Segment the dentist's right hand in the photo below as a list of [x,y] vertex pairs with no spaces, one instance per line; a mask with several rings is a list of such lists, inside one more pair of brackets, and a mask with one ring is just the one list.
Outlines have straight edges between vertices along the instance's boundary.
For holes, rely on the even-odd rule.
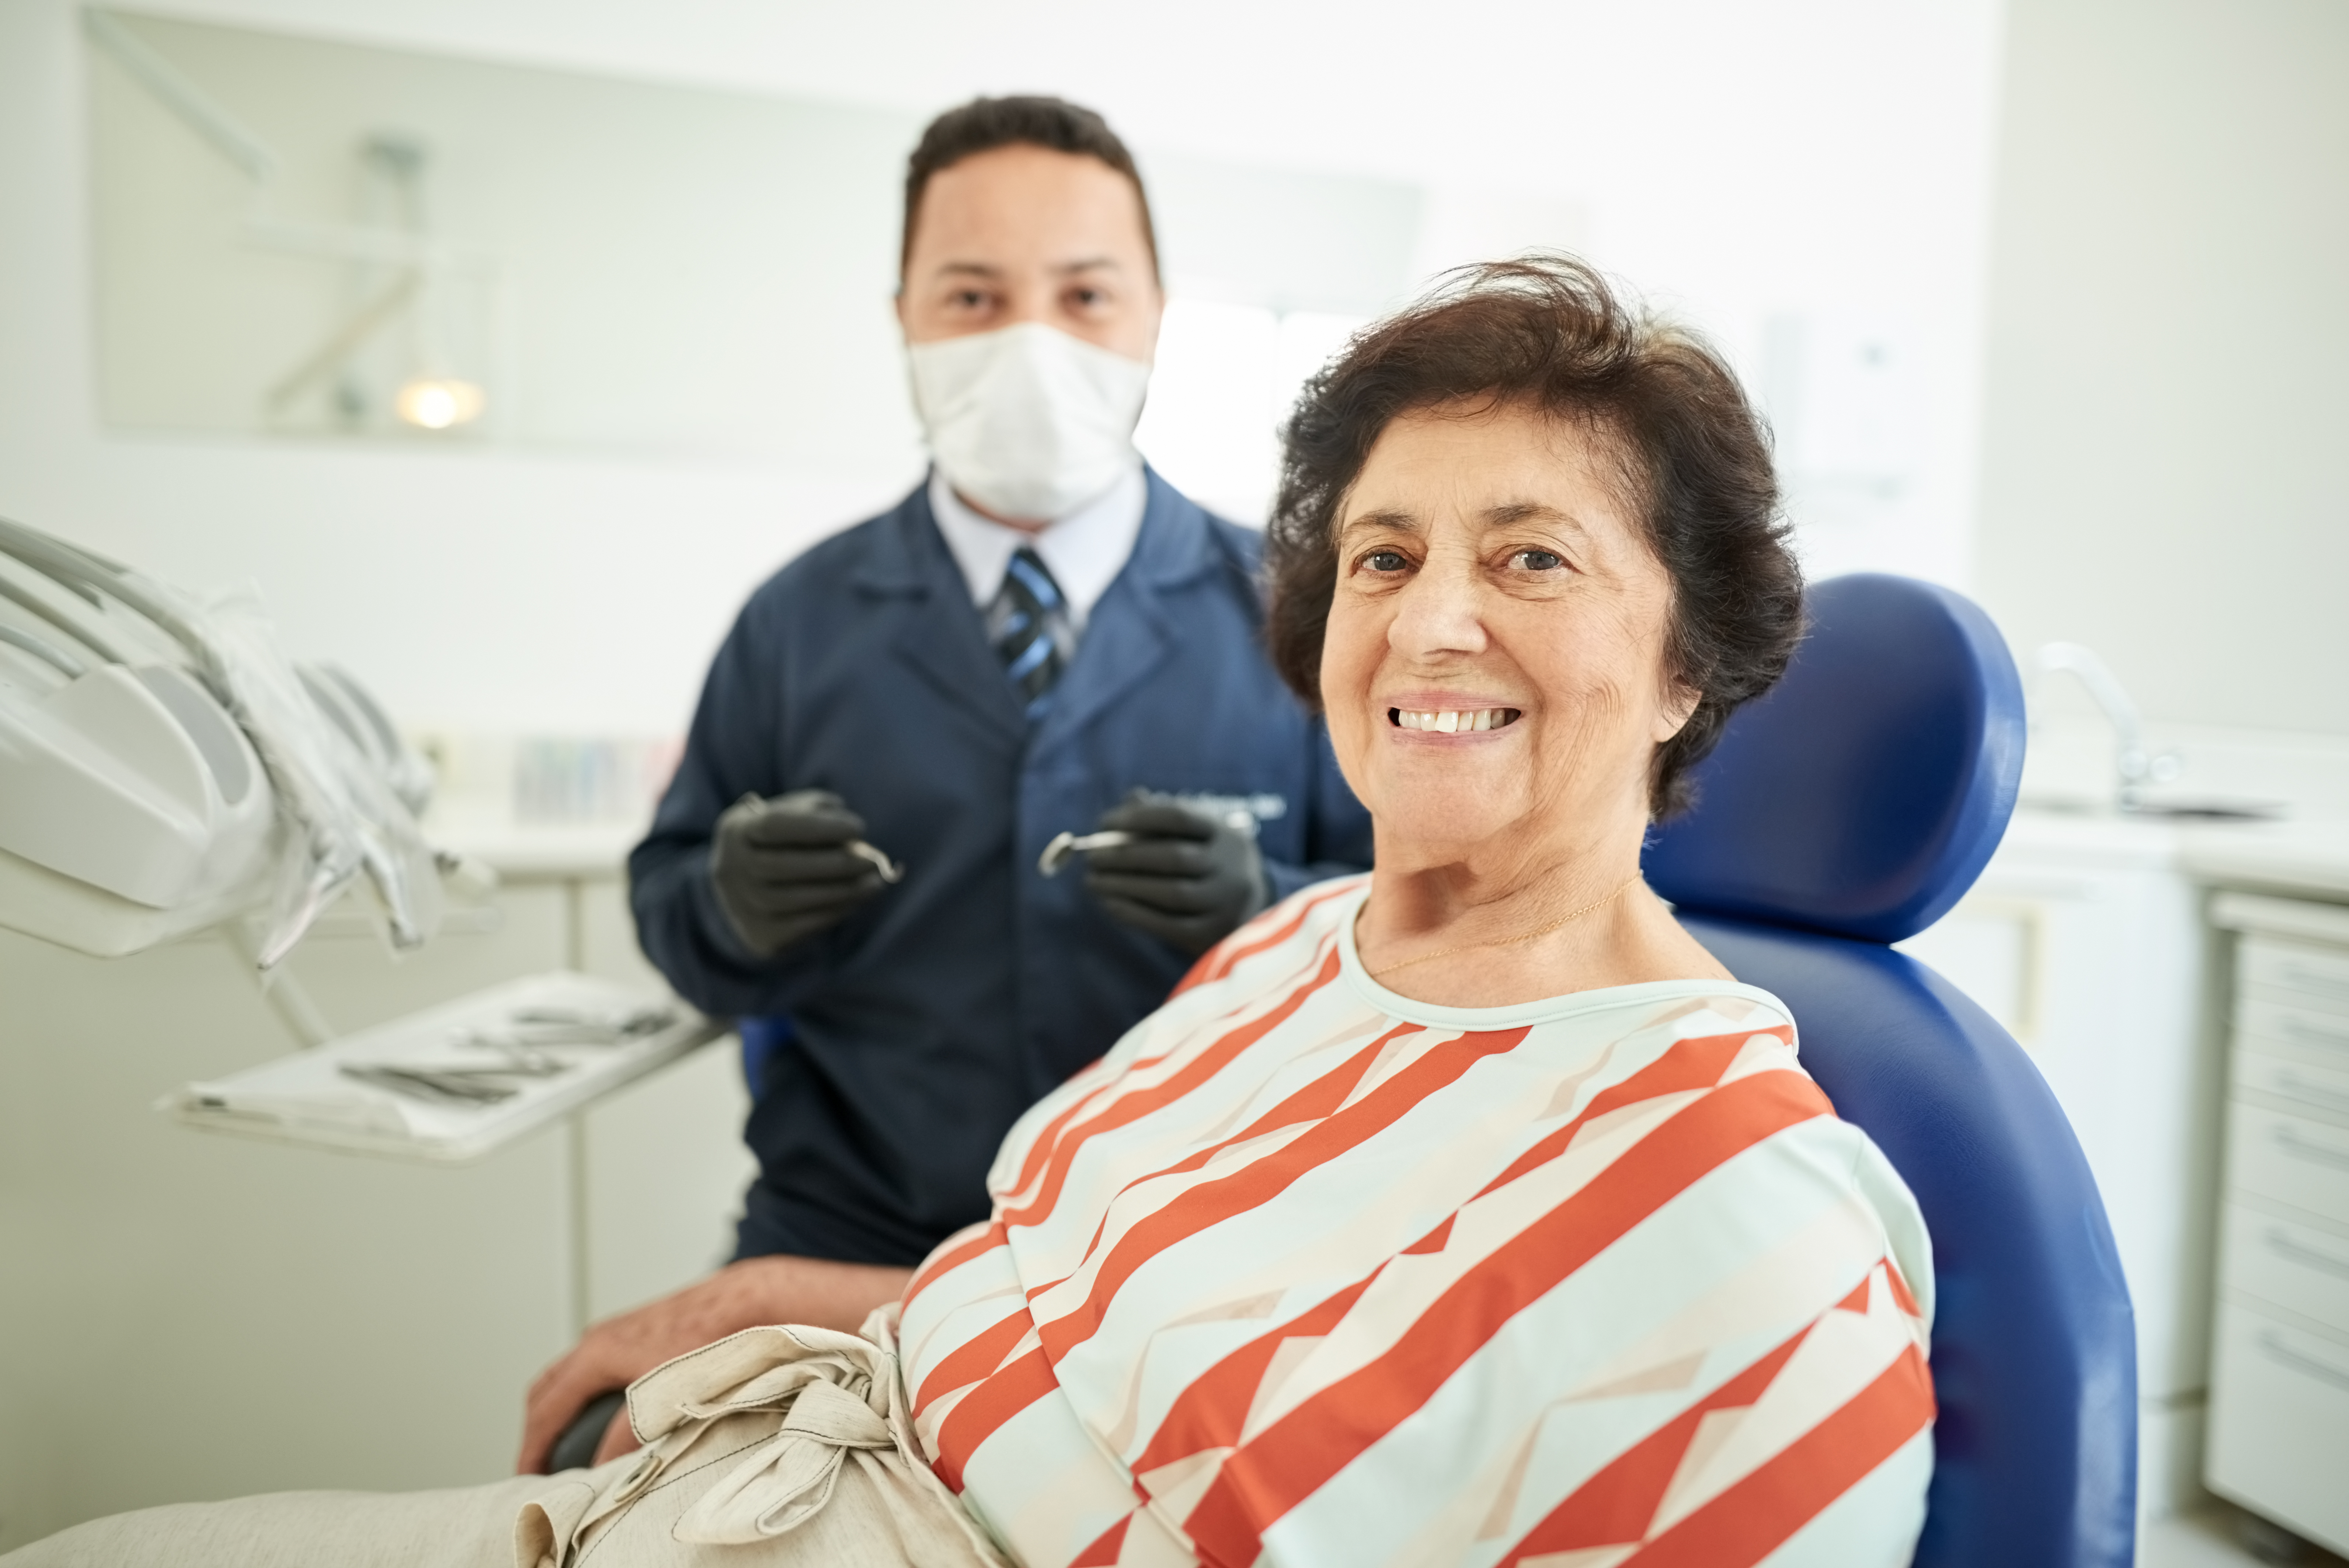
[[805,789],[766,799],[748,795],[719,816],[712,840],[709,869],[718,903],[744,945],[760,957],[771,957],[838,922],[887,885],[880,868],[863,853],[864,821],[831,791]]

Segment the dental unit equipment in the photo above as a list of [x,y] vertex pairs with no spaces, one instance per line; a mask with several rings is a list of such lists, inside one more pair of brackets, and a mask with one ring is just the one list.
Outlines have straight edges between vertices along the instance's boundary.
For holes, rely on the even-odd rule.
[[294,665],[250,597],[203,604],[173,587],[50,535],[0,518],[0,924],[98,957],[121,956],[258,909],[265,915],[255,963],[273,970],[334,897],[364,875],[395,949],[419,947],[439,924],[441,867],[416,825],[433,786],[429,766],[403,742],[381,709],[355,680],[327,665]]
[[98,958],[122,957],[215,927],[252,962],[268,1006],[303,1048],[218,1079],[188,1083],[158,1106],[190,1128],[435,1161],[474,1159],[675,1061],[723,1032],[724,1025],[656,991],[563,970],[521,978],[339,1036],[282,962],[326,905],[355,887],[369,893],[394,950],[419,947],[440,926],[443,878],[493,886],[493,873],[429,847],[418,825],[436,781],[366,688],[334,666],[290,661],[250,595],[201,602],[178,588],[36,530],[0,519],[0,926]]

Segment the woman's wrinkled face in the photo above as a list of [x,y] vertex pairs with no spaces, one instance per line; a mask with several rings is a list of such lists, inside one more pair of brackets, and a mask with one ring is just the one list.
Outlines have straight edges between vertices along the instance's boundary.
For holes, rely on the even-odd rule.
[[1651,759],[1693,710],[1694,695],[1668,678],[1664,657],[1671,583],[1640,533],[1599,432],[1512,405],[1444,406],[1395,419],[1380,436],[1337,516],[1337,576],[1321,663],[1321,691],[1341,770],[1377,823],[1381,867],[1437,864],[1511,844],[1537,857],[1565,839],[1645,824]]

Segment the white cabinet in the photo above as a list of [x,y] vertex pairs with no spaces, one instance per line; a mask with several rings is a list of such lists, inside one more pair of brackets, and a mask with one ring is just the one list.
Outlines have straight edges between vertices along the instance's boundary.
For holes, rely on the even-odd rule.
[[2176,830],[2156,824],[2021,812],[1975,889],[1936,926],[1901,946],[1962,988],[2014,1034],[2047,1080],[2078,1136],[2104,1199],[2135,1308],[2139,1361],[2141,1510],[2159,1519],[2198,1501],[2210,1327],[2210,1272],[2222,1080],[2216,945],[2201,917],[2205,895],[2179,867]]
[[[511,1468],[526,1383],[585,1322],[688,1282],[724,1258],[750,1165],[740,1137],[747,1103],[730,1036],[574,1116],[468,1166],[448,1168],[191,1132],[154,1111],[154,1101],[184,1081],[232,1073],[298,1047],[227,940],[209,934],[115,961],[97,961],[0,930],[0,1552],[88,1516],[156,1503],[293,1488],[409,1489],[491,1480]],[[616,875],[516,879],[417,955],[395,961],[356,917],[332,911],[288,967],[327,1024],[347,1031],[517,975],[568,966],[641,979]]]
[[757,1168],[740,1136],[749,1106],[736,1038],[730,1034],[659,1074],[590,1106],[574,1119],[580,1158],[577,1323],[596,1321],[688,1283],[730,1256],[743,1195]]
[[2237,964],[2207,1476],[2211,1488],[2304,1536],[2349,1551],[2349,908],[2230,893],[2216,901],[2214,919],[2241,933]]

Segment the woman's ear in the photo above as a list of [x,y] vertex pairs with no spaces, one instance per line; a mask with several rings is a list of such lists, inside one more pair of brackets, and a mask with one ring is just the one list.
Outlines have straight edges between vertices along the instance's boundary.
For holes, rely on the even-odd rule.
[[1702,692],[1692,686],[1674,678],[1666,682],[1651,738],[1659,747],[1673,739],[1689,722],[1702,701]]

